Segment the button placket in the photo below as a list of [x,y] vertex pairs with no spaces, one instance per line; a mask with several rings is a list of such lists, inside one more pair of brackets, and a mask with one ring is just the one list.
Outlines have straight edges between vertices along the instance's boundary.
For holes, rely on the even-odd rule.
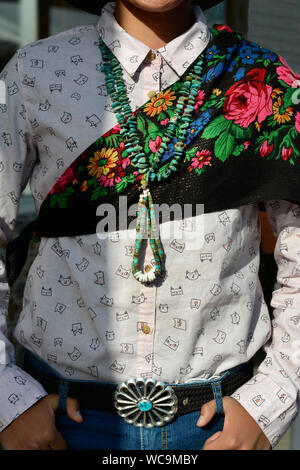
[[[139,304],[138,313],[138,323],[137,358],[137,364],[136,377],[152,377],[152,361],[147,361],[145,357],[153,354],[154,332],[155,311],[156,301],[156,287],[152,285],[140,284],[140,295],[144,294],[145,297],[145,301]],[[147,265],[151,265],[152,257],[153,255],[149,242],[145,251],[145,256],[143,270]]]
[[[153,356],[154,338],[154,330],[156,299],[156,288],[152,285],[140,284],[140,295],[144,294],[146,298],[144,302],[140,303],[138,309],[138,324],[137,353],[136,376],[148,377],[152,377],[152,361],[148,361],[144,358]],[[144,69],[144,91],[146,101],[154,97],[160,90],[160,84],[161,56],[153,51],[150,51],[147,57],[147,63]],[[153,254],[148,240],[146,249],[143,269],[145,272],[152,267],[152,260]],[[159,73],[158,80],[155,80],[155,72]]]
[[[153,51],[152,61],[150,57],[151,51],[149,52],[146,59],[144,71],[144,89],[145,97],[146,101],[153,98],[161,89],[161,78],[162,58],[159,53]],[[155,58],[154,56],[155,53]]]

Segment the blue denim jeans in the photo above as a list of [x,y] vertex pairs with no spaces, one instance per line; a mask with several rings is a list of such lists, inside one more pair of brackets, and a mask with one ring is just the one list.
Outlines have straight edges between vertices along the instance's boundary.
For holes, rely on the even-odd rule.
[[[201,428],[197,427],[196,423],[200,415],[200,410],[175,417],[171,422],[161,427],[148,428],[139,428],[127,423],[115,413],[88,409],[80,409],[83,419],[81,424],[71,420],[65,410],[66,396],[63,386],[60,390],[60,405],[56,415],[56,426],[63,436],[67,443],[68,449],[73,450],[201,450],[206,440],[215,433],[223,429],[224,419],[222,412],[222,400],[217,391],[217,386],[213,387],[215,399],[220,414],[216,414],[209,424]],[[45,362],[30,352],[26,352],[28,358],[35,367],[45,374],[61,379],[63,378]],[[241,367],[237,367],[221,375],[221,379],[235,372]],[[213,383],[218,384],[219,380],[198,381],[193,383]],[[64,382],[75,382],[72,380],[64,379]],[[174,388],[179,385],[171,384]],[[90,381],[79,381],[86,383]]]

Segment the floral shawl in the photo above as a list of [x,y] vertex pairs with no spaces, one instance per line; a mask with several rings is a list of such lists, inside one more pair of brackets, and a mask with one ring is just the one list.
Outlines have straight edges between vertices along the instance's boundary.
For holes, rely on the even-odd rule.
[[[225,25],[215,25],[212,29],[212,37],[204,53],[204,72],[193,113],[193,121],[188,131],[185,147],[185,156],[176,173],[172,173],[168,178],[149,184],[155,204],[204,204],[205,212],[223,210],[264,200],[283,199],[300,204],[300,77],[291,71],[283,59],[274,53],[245,39]],[[131,162],[120,133],[120,125],[116,126],[102,136],[73,161],[53,187],[43,202],[37,220],[25,229],[19,238],[7,246],[7,266],[10,284],[14,281],[23,262],[32,231],[39,236],[49,237],[81,235],[95,233],[99,218],[96,214],[97,207],[103,202],[113,204],[118,215],[119,195],[126,195],[128,205],[138,202],[140,176]],[[160,147],[167,125],[174,112],[174,105],[189,68],[182,77],[170,87],[158,93],[135,112],[140,140],[149,163]],[[176,137],[169,145],[159,165],[159,171],[163,170],[177,142]],[[16,262],[16,255],[22,261]]]

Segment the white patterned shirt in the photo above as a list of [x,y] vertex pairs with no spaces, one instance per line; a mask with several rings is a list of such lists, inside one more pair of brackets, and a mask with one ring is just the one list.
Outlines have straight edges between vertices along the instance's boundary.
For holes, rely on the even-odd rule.
[[[257,204],[197,216],[169,225],[176,230],[176,236],[162,240],[165,253],[167,278],[161,286],[147,286],[138,282],[131,273],[135,229],[119,230],[100,240],[96,234],[73,237],[42,238],[37,255],[30,269],[25,287],[23,308],[13,335],[17,341],[40,357],[63,376],[74,379],[119,383],[131,377],[152,377],[168,383],[183,383],[198,379],[205,379],[248,361],[263,346],[267,355],[254,378],[237,390],[233,395],[261,426],[273,447],[296,416],[300,379],[299,342],[300,280],[299,276],[300,226],[299,207],[286,201],[270,201],[265,203],[270,224],[278,238],[275,254],[281,288],[273,293],[274,320],[272,326],[258,276],[259,263],[260,229]],[[10,239],[16,219],[21,192],[29,180],[37,211],[48,193],[65,170],[90,144],[117,124],[106,89],[98,43],[99,34],[121,62],[132,109],[140,108],[153,95],[175,83],[206,47],[211,36],[200,7],[193,6],[196,20],[189,30],[149,56],[150,48],[130,35],[118,24],[113,15],[114,3],[109,3],[104,8],[97,24],[78,27],[20,48],[0,75],[6,86],[7,94],[5,102],[0,104],[0,233],[3,244]],[[16,365],[13,348],[7,337],[6,318],[9,292],[2,263],[0,290],[0,431],[47,393],[44,388]],[[192,243],[187,235],[197,230],[197,243]],[[152,251],[147,247],[145,265],[151,263]]]

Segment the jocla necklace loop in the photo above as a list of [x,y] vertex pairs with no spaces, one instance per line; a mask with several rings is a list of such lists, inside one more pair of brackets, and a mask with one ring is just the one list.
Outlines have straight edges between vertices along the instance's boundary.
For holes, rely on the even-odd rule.
[[[169,121],[162,139],[160,148],[156,153],[151,164],[147,160],[146,156],[140,143],[137,128],[137,120],[131,109],[123,77],[122,68],[118,60],[100,37],[99,45],[104,63],[101,70],[105,73],[107,89],[112,101],[112,108],[121,127],[120,133],[124,139],[126,148],[131,162],[142,176],[141,181],[141,187],[143,191],[140,195],[137,214],[136,237],[132,269],[133,274],[139,282],[151,282],[159,275],[163,256],[163,248],[159,236],[156,232],[156,222],[154,206],[148,183],[155,180],[160,181],[176,171],[178,163],[183,159],[186,139],[198,93],[202,82],[201,77],[203,65],[203,54],[187,75],[179,94],[174,114]],[[150,268],[147,272],[143,272],[139,269],[138,265],[142,241],[146,226],[148,237],[155,261],[155,265]],[[173,155],[160,171],[155,171],[170,143],[176,135],[176,128],[178,138]]]

